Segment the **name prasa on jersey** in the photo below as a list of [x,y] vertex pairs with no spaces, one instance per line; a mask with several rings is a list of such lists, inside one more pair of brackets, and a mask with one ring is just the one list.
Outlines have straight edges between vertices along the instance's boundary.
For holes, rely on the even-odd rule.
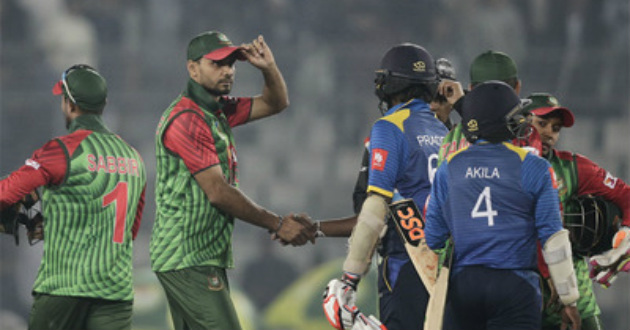
[[127,174],[139,176],[139,171],[138,160],[131,158],[117,156],[88,154],[87,156],[88,165],[87,169],[91,172],[104,172],[108,174]]

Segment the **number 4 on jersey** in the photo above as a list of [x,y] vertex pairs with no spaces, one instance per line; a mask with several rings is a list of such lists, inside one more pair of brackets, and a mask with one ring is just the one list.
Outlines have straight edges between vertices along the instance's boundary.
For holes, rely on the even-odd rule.
[[[480,194],[474,207],[470,214],[472,218],[488,218],[488,226],[494,226],[494,217],[498,215],[498,212],[492,208],[492,199],[491,194],[490,187],[486,186]],[[485,211],[480,210],[482,203],[484,204]]]

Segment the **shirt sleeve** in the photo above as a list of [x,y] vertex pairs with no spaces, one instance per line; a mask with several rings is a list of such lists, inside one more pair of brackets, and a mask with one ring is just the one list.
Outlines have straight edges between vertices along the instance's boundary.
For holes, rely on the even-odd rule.
[[407,148],[406,141],[401,131],[393,124],[383,120],[379,120],[374,125],[371,132],[370,151],[370,160],[367,192],[375,192],[392,199],[397,180],[398,173],[402,173],[401,167],[406,163],[405,159],[407,152]]
[[58,140],[51,140],[42,147],[34,152],[31,158],[27,159],[24,165],[4,179],[0,181],[0,209],[3,209],[16,203],[21,200],[24,196],[41,186],[48,185],[59,185],[64,181],[67,168],[67,156]]
[[525,158],[522,169],[522,185],[525,191],[528,191],[533,197],[535,201],[535,222],[541,246],[543,247],[549,237],[562,229],[561,210],[556,181],[555,180],[555,174],[550,164],[545,160],[532,154],[528,154]]
[[623,214],[623,219],[622,224],[625,226],[630,226],[630,187],[622,180],[614,176],[609,172],[600,167],[589,159],[576,153],[576,157],[578,176],[578,195],[582,195],[591,194],[596,196],[600,196],[616,204],[621,210]]
[[211,130],[203,119],[198,115],[192,112],[184,112],[173,120],[167,128],[163,139],[165,147],[170,151],[181,157],[190,172],[194,175],[201,171],[219,163],[219,159],[216,150],[214,141]]
[[224,106],[223,111],[227,119],[230,126],[233,127],[241,125],[245,123],[249,120],[251,114],[253,102],[253,98],[249,97],[240,97],[236,98],[226,98]]
[[431,190],[431,193],[428,198],[428,204],[426,212],[425,229],[425,234],[427,245],[434,250],[444,248],[450,232],[444,215],[443,208],[445,205],[448,194],[448,174],[447,163],[443,162],[436,172]]

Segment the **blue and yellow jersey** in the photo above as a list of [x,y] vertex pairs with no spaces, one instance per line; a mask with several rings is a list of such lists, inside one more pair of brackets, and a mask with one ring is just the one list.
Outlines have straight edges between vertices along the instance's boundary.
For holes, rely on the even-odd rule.
[[[370,140],[370,155],[369,178],[367,191],[380,194],[392,198],[397,191],[403,198],[411,198],[421,207],[424,203],[430,191],[431,185],[436,168],[439,149],[443,139],[448,131],[444,124],[438,120],[430,110],[428,104],[417,98],[409,102],[393,107],[380,119],[373,125]],[[388,232],[382,242],[385,254],[398,254],[406,258],[406,251],[393,226],[388,226]]]
[[512,269],[535,270],[537,265],[536,260],[537,238],[544,245],[547,239],[562,228],[558,194],[551,165],[545,160],[509,143],[493,144],[481,141],[451,155],[441,164],[436,173],[428,206],[425,233],[428,245],[433,249],[442,248],[448,236],[452,235],[455,246],[453,264],[454,272],[462,267],[475,265],[498,269]]

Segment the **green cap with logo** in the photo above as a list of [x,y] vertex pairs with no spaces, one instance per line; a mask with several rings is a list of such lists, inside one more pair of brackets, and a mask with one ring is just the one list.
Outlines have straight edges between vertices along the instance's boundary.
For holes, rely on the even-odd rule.
[[545,116],[555,112],[559,113],[559,114],[562,119],[562,123],[563,127],[569,127],[573,126],[575,120],[572,112],[567,108],[560,105],[558,101],[555,97],[548,93],[533,93],[527,97],[532,101],[524,110],[532,113],[537,116]]
[[241,47],[235,46],[232,43],[223,33],[216,31],[208,31],[200,34],[193,38],[189,43],[187,53],[187,59],[190,60],[196,61],[203,57],[214,61],[218,61],[222,60],[236,52],[236,58],[240,60],[246,60],[245,56],[240,51]]
[[491,80],[507,81],[507,80],[518,77],[516,64],[506,53],[489,50],[477,56],[472,63],[470,69],[470,80],[471,84],[476,84]]
[[62,75],[61,80],[56,83],[52,89],[53,95],[59,95],[63,94],[73,103],[83,110],[92,112],[101,113],[106,104],[108,91],[106,80],[91,66],[83,64],[79,64],[68,68]]

